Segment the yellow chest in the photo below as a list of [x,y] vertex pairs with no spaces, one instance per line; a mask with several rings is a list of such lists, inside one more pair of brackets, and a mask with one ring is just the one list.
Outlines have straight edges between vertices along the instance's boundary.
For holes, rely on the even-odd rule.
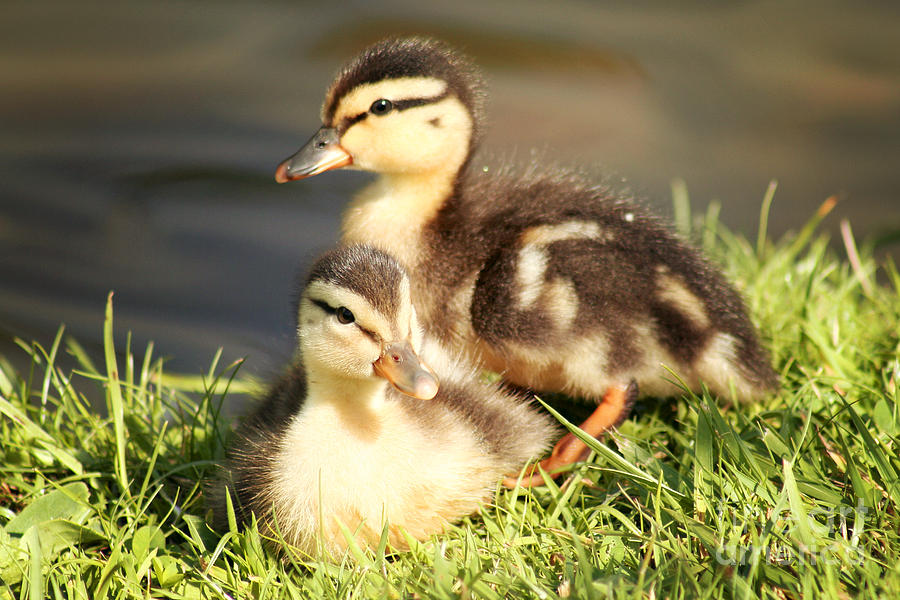
[[406,547],[401,529],[418,539],[441,531],[447,522],[474,512],[497,476],[490,472],[489,461],[472,436],[454,427],[430,434],[415,425],[411,417],[391,408],[389,400],[384,411],[367,420],[354,416],[351,423],[345,414],[329,405],[306,407],[289,425],[276,462],[276,473],[272,495],[279,527],[291,543],[313,553],[320,547],[333,551],[346,549],[345,529],[368,545],[377,545],[384,526],[388,522],[391,545],[397,548]]
[[426,250],[422,239],[424,226],[433,217],[452,190],[452,181],[445,172],[431,175],[382,176],[359,193],[349,205],[344,214],[342,228],[342,242],[347,243],[363,243],[372,245],[393,255],[409,269],[414,269],[420,262]]

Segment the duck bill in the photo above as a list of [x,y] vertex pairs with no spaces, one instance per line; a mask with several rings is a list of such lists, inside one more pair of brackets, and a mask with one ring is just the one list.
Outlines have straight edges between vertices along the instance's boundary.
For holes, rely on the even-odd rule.
[[339,143],[339,137],[336,129],[328,127],[321,127],[312,137],[297,153],[282,162],[278,167],[275,174],[275,178],[278,184],[313,176],[326,171],[351,165],[353,161],[351,156]]
[[428,366],[421,362],[408,341],[391,343],[386,346],[381,356],[373,365],[376,374],[387,379],[398,391],[418,399],[427,400],[434,398],[438,391],[439,385],[437,378]]

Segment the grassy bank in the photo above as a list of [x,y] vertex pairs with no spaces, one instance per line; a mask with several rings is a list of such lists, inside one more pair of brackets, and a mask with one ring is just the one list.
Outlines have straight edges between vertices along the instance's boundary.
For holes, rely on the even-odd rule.
[[[815,230],[828,206],[797,232],[773,244],[765,238],[765,200],[760,238],[751,242],[719,225],[717,207],[692,217],[685,197],[676,195],[676,221],[740,286],[783,380],[780,392],[761,404],[739,405],[706,395],[647,402],[604,443],[592,442],[597,455],[556,486],[530,491],[500,491],[495,503],[454,529],[395,557],[379,552],[358,552],[335,563],[280,559],[265,551],[256,531],[214,534],[206,525],[201,482],[215,475],[229,428],[218,416],[224,399],[253,389],[236,366],[213,364],[206,375],[170,377],[152,349],[113,348],[113,304],[107,305],[104,360],[96,364],[62,332],[47,344],[20,343],[32,366],[21,373],[0,362],[0,598],[235,598],[460,597],[797,598],[900,597],[900,395],[900,275],[892,264],[876,265],[867,246],[856,246],[848,225],[832,246]],[[84,395],[99,388],[106,399],[108,417],[91,413]],[[79,367],[64,371],[56,365],[62,353],[71,353]]]

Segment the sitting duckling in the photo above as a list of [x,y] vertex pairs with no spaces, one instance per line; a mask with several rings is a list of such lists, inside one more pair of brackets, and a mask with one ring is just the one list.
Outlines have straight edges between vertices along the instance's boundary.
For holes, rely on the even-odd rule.
[[[399,262],[371,247],[350,246],[325,254],[313,267],[298,307],[298,354],[295,362],[240,428],[230,454],[233,494],[240,517],[255,513],[264,534],[279,537],[311,556],[320,550],[333,554],[347,549],[342,523],[362,546],[377,546],[387,522],[391,549],[407,549],[405,533],[419,540],[439,532],[449,523],[473,513],[493,492],[500,479],[545,452],[556,430],[548,415],[534,409],[526,397],[477,380],[477,369],[447,355],[435,343],[424,343],[410,297],[410,283]],[[419,359],[420,355],[435,366],[436,375]]]
[[[469,62],[444,44],[426,38],[388,39],[368,48],[341,70],[327,92],[322,111],[323,126],[301,150],[277,167],[276,181],[286,182],[341,167],[374,171],[381,176],[356,197],[344,214],[342,241],[373,244],[399,258],[412,275],[412,298],[425,329],[446,344],[461,348],[515,385],[597,400],[598,409],[581,427],[596,436],[623,420],[636,393],[632,379],[646,395],[669,395],[678,392],[661,365],[671,367],[694,390],[704,383],[716,394],[754,399],[773,389],[778,381],[737,293],[702,256],[634,202],[570,172],[535,163],[522,172],[485,167],[473,160],[482,127],[482,81]],[[587,448],[569,434],[541,465],[549,471],[582,458]]]

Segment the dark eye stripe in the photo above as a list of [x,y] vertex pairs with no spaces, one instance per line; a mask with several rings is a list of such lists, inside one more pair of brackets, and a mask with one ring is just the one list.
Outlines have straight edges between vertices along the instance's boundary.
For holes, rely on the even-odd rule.
[[335,314],[337,309],[333,307],[326,302],[321,300],[311,298],[310,300],[317,306],[327,313],[330,314]]
[[447,91],[437,96],[429,98],[413,98],[400,100],[393,102],[393,109],[402,111],[403,110],[428,104],[439,102],[449,95]]
[[[445,90],[444,92],[436,96],[428,98],[414,98],[392,101],[393,108],[392,111],[400,111],[429,104],[436,103],[448,97],[450,94],[449,90]],[[341,135],[351,126],[367,118],[371,114],[368,110],[351,117],[345,117],[338,126],[338,130]]]
[[357,123],[365,119],[370,113],[366,111],[352,117],[347,117],[343,119],[338,129],[340,135],[342,135],[348,128]]
[[[326,302],[318,299],[310,298],[310,301],[317,306],[330,315],[336,315],[338,309],[332,306]],[[362,326],[355,320],[354,323],[360,330],[374,341],[379,344],[382,342],[381,338],[377,333]]]

